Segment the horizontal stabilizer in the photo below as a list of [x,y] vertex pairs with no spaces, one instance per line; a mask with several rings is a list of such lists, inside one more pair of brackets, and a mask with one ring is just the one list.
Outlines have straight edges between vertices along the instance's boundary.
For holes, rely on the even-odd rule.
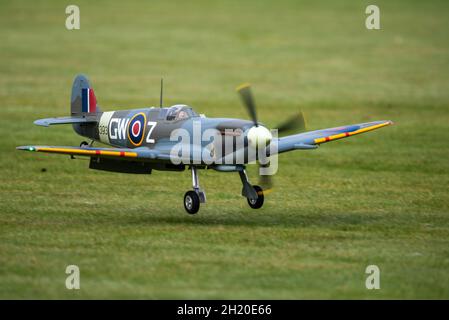
[[94,117],[58,117],[56,118],[51,118],[41,119],[34,121],[34,124],[47,127],[50,125],[65,124],[87,123],[96,123],[98,118]]

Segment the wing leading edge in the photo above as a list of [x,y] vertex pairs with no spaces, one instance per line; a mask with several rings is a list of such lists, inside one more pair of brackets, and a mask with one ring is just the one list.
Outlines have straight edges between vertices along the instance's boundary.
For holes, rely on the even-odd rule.
[[366,123],[337,127],[313,131],[287,136],[278,139],[278,153],[286,152],[297,149],[313,149],[324,143],[340,139],[359,134],[381,128],[393,124],[393,122],[389,120],[382,121],[377,121]]
[[58,146],[21,146],[16,148],[19,150],[50,153],[85,156],[94,157],[116,158],[140,160],[142,161],[149,160],[170,160],[170,155],[163,154],[156,150],[145,148],[127,149],[129,148],[104,148],[82,147]]

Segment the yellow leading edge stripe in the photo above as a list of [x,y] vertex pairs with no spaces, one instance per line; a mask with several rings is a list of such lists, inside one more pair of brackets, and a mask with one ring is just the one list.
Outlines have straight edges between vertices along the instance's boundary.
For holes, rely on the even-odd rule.
[[389,125],[393,124],[391,123],[393,122],[389,121],[380,124],[364,128],[351,132],[344,133],[328,136],[329,137],[319,138],[315,139],[314,142],[315,144],[319,144],[321,143],[339,139],[358,134],[366,132],[380,128]]
[[68,154],[89,155],[89,156],[94,155],[112,156],[123,157],[137,157],[137,153],[133,152],[114,151],[100,150],[82,150],[78,149],[56,148],[37,148],[36,151],[40,152],[57,153]]

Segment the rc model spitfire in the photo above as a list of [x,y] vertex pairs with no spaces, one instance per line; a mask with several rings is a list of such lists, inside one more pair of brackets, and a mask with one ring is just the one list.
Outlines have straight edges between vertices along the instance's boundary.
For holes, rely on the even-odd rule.
[[[36,120],[35,124],[42,126],[61,124],[71,124],[76,133],[88,139],[90,143],[83,141],[79,147],[71,146],[19,146],[19,150],[53,153],[90,157],[89,168],[122,173],[149,174],[154,170],[171,171],[183,171],[187,167],[191,170],[193,190],[187,191],[184,197],[184,206],[186,211],[191,214],[198,212],[201,203],[206,203],[205,191],[200,188],[198,177],[198,169],[212,169],[223,172],[238,172],[243,186],[242,193],[251,208],[261,208],[264,202],[264,195],[271,186],[270,175],[274,170],[261,171],[273,167],[274,159],[278,154],[299,149],[314,149],[324,143],[370,131],[392,124],[392,121],[378,121],[300,133],[280,137],[276,136],[293,129],[304,131],[304,122],[302,114],[290,119],[273,131],[258,121],[256,109],[249,85],[242,85],[237,89],[250,116],[251,120],[223,118],[208,118],[195,112],[190,106],[180,104],[162,108],[162,86],[161,90],[161,107],[102,112],[97,104],[96,96],[86,76],[78,74],[73,83],[71,99],[71,115],[67,117],[52,118]],[[250,184],[245,168],[248,163],[259,163],[262,186]],[[114,148],[93,147],[93,142],[100,142]]]

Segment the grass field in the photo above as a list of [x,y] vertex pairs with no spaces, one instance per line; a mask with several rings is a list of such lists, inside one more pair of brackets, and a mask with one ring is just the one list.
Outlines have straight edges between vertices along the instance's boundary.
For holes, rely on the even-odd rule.
[[[187,1],[166,3],[162,1],[76,1],[81,11],[81,30],[65,30],[65,8],[71,1],[0,1],[0,298],[328,298],[334,299],[449,298],[449,54],[447,1],[375,1],[381,11],[381,31],[369,31],[365,27],[367,1]],[[190,188],[190,173],[154,172],[150,177],[88,171],[87,162],[62,156],[17,152],[14,147],[27,144],[78,145],[82,139],[68,125],[42,129],[31,124],[37,118],[68,115],[72,79],[80,71],[89,75],[103,110],[158,105],[160,76],[165,78],[165,104],[186,103],[210,117],[221,116],[248,118],[233,88],[243,82],[252,82],[262,121],[271,126],[300,109],[306,113],[309,130],[390,118],[396,125],[375,132],[323,145],[319,150],[294,152],[281,155],[275,191],[268,196],[263,210],[252,211],[241,196],[239,175],[205,171],[199,177],[209,199],[196,216],[187,216],[181,203],[184,192]],[[81,290],[65,289],[65,267],[71,263],[81,267]],[[365,289],[365,268],[372,263],[381,269],[381,290]]]

